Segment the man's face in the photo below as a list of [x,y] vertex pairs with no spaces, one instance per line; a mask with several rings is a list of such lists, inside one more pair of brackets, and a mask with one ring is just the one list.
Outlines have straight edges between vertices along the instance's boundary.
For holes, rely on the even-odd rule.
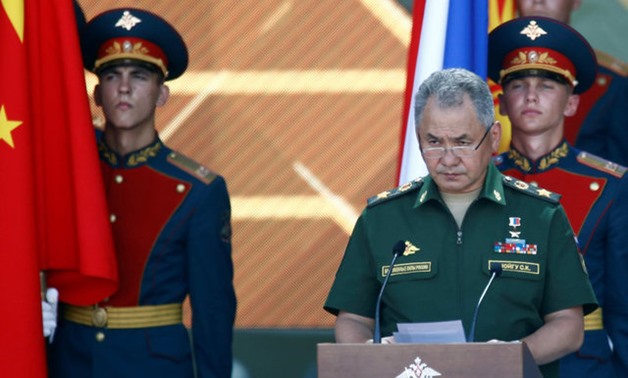
[[562,129],[565,116],[570,116],[575,113],[579,100],[578,95],[571,95],[571,90],[566,84],[562,84],[550,79],[530,76],[507,82],[503,88],[504,93],[500,97],[500,112],[509,117],[512,125],[513,139],[518,134],[523,134],[529,136],[553,136],[562,137]]
[[461,106],[453,108],[440,108],[433,98],[429,99],[421,120],[418,131],[419,141],[422,151],[428,148],[442,147],[446,149],[445,155],[439,158],[424,158],[428,171],[441,191],[454,194],[470,192],[482,188],[492,153],[497,151],[501,130],[499,124],[494,124],[487,136],[480,146],[468,156],[462,157],[456,156],[451,147],[464,146],[475,148],[480,142],[486,131],[486,127],[479,122],[474,107],[467,94]]
[[168,89],[159,82],[159,75],[141,66],[131,65],[112,66],[99,73],[99,82],[94,91],[94,97],[97,105],[102,107],[108,125],[120,129],[154,128],[154,119],[156,107],[164,104],[168,97]]
[[551,18],[569,24],[571,12],[578,8],[582,0],[517,0],[517,8],[520,16],[542,16]]

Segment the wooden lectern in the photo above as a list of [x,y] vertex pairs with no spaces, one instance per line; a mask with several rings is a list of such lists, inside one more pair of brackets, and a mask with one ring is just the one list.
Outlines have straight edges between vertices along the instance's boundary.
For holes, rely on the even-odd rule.
[[424,377],[436,377],[451,378],[458,377],[471,378],[500,377],[525,378],[542,376],[525,343],[471,343],[449,344],[340,344],[322,343],[317,345],[318,378],[362,377],[385,378],[406,378],[421,377],[421,372],[425,372]]

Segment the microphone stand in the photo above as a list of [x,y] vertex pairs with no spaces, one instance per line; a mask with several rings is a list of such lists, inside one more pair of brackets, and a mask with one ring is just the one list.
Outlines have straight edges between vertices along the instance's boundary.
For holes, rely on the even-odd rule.
[[492,274],[482,294],[481,295],[475,308],[470,331],[467,338],[467,342],[474,342],[476,323],[480,305],[491,284],[495,278],[501,274],[502,270],[501,266],[498,264],[492,264],[490,271]]
[[381,344],[380,315],[380,310],[381,302],[384,290],[390,277],[395,263],[398,256],[405,251],[405,242],[401,240],[394,245],[393,250],[393,258],[390,264],[390,266],[382,285],[376,302],[374,331],[373,344]]

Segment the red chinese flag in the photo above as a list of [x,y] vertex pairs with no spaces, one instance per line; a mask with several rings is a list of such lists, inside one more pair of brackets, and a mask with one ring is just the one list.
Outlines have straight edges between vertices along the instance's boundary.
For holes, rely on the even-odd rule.
[[2,1],[0,8],[0,49],[2,56],[0,60],[0,176],[2,180],[0,187],[0,199],[2,203],[0,218],[0,281],[2,308],[0,315],[0,368],[3,376],[12,377],[24,376],[33,377],[46,377],[45,360],[41,315],[40,294],[36,247],[37,243],[35,211],[35,187],[32,173],[34,162],[31,152],[34,132],[30,126],[27,91],[28,91],[26,55],[24,45],[24,6],[17,1]]
[[36,138],[32,139],[36,185],[40,269],[48,271],[48,286],[59,288],[61,301],[81,305],[93,304],[112,294],[117,287],[117,269],[109,221],[86,88],[75,15],[72,0],[26,0],[25,45],[28,53],[29,109]]
[[1,376],[45,377],[45,359],[41,315],[39,271],[47,271],[49,287],[58,287],[61,300],[79,305],[94,303],[113,293],[117,287],[117,271],[89,108],[80,53],[75,13],[71,0],[1,0],[0,5],[0,174],[2,181],[0,188],[0,259],[0,280],[2,308],[0,315]]

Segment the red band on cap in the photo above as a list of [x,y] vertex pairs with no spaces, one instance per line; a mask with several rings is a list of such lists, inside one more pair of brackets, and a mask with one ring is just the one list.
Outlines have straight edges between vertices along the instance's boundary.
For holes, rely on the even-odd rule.
[[147,40],[133,37],[120,37],[111,39],[102,44],[98,51],[97,58],[94,65],[94,70],[96,70],[102,65],[113,60],[122,59],[133,59],[151,63],[159,67],[167,77],[167,66],[168,62],[166,56],[159,46]]
[[503,62],[502,67],[503,68],[500,72],[500,82],[506,75],[520,70],[535,69],[545,70],[559,74],[563,76],[574,86],[577,84],[576,78],[576,71],[575,67],[567,57],[560,53],[554,50],[540,47],[522,47],[507,54]]

